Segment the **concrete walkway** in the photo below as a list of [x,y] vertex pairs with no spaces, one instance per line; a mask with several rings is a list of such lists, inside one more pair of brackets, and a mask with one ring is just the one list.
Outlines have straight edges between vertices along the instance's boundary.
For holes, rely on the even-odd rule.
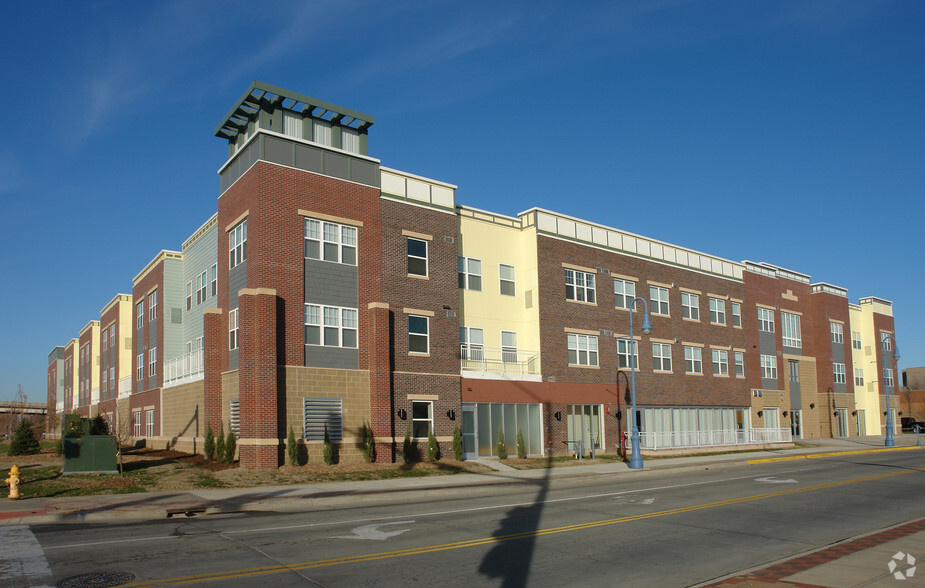
[[[234,512],[287,511],[377,502],[387,496],[389,500],[413,502],[422,493],[505,484],[531,484],[547,478],[574,478],[635,473],[624,462],[589,460],[585,463],[547,469],[517,470],[495,460],[476,460],[494,469],[487,473],[367,481],[331,482],[300,485],[149,493],[77,497],[32,498],[16,501],[0,500],[0,525],[123,519],[145,520]],[[748,586],[893,586],[897,579],[894,574],[914,575],[908,554],[897,546],[901,539],[903,548],[925,558],[925,519],[876,532],[710,584],[715,587]],[[882,451],[918,450],[915,435],[896,435],[896,448],[884,448],[882,436],[813,440],[808,447],[682,457],[644,458],[645,470],[679,470],[731,463],[752,463]],[[923,567],[919,583],[925,583],[925,571]],[[918,585],[913,581],[902,585]]]

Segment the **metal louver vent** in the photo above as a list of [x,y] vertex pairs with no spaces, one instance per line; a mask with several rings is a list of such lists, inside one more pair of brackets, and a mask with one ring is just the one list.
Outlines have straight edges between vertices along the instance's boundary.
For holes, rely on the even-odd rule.
[[304,397],[303,402],[304,426],[304,438],[308,441],[323,441],[326,426],[329,437],[332,441],[341,441],[343,436],[343,403],[341,398],[320,398]]

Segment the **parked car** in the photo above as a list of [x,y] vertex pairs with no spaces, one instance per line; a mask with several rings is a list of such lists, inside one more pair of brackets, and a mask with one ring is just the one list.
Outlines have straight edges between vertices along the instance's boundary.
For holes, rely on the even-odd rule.
[[907,431],[914,432],[917,424],[920,431],[925,433],[925,422],[920,422],[911,417],[901,417],[901,431]]

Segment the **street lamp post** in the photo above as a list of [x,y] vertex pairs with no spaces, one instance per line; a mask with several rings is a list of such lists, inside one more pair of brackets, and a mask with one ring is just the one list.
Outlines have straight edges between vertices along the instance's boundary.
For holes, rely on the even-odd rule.
[[[886,369],[892,369],[892,362],[889,368],[887,367],[888,341],[893,341],[893,348],[892,359],[898,361],[900,357],[898,349],[898,345],[894,337],[888,334],[883,334],[882,339],[884,370],[884,383],[886,403],[887,420],[886,427],[885,446],[891,447],[895,446],[894,435],[894,425],[892,415],[890,408],[890,388]],[[895,375],[893,373],[893,383],[896,384]]]
[[644,305],[644,309],[643,323],[641,329],[643,334],[648,335],[652,331],[647,303],[645,299],[637,297],[632,300],[630,308],[630,340],[631,348],[630,353],[631,373],[632,407],[631,417],[632,427],[631,441],[632,455],[630,460],[629,467],[633,469],[641,469],[643,465],[640,446],[641,445],[637,419],[635,374],[638,354],[638,346],[634,338],[633,331],[633,314],[635,307],[636,301],[642,301]]

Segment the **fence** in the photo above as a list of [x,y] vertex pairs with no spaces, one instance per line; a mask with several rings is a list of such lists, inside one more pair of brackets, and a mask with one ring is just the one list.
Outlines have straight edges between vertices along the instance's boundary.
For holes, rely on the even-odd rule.
[[656,450],[674,448],[727,446],[752,444],[787,443],[792,441],[791,429],[773,429],[754,428],[747,430],[731,430],[664,432],[640,432],[642,449]]
[[164,387],[169,387],[178,385],[203,379],[204,375],[203,356],[203,350],[197,350],[180,356],[167,361],[164,366]]
[[461,370],[485,373],[486,372],[516,375],[539,375],[539,353],[535,351],[519,350],[511,348],[494,348],[471,344],[461,344],[460,351]]

